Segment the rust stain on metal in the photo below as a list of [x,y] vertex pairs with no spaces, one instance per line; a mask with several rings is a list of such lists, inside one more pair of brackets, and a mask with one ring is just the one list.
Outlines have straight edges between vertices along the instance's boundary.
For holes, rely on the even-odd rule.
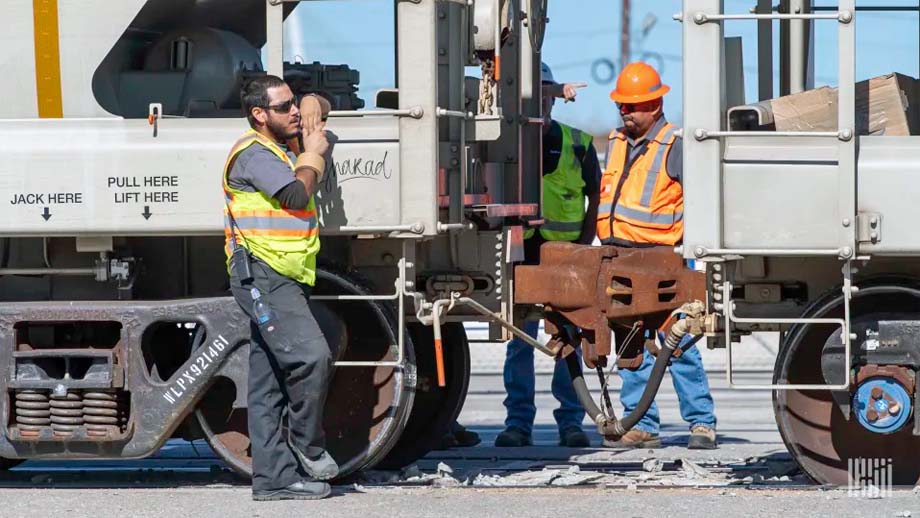
[[[858,385],[864,381],[874,377],[887,377],[895,380],[912,396],[915,390],[915,381],[913,372],[908,367],[893,365],[882,365],[870,364],[860,367],[853,380],[853,385]],[[878,399],[884,393],[880,387],[874,387],[871,393],[872,398]]]
[[581,245],[555,242],[542,245],[539,265],[519,265],[515,270],[515,302],[525,304],[543,304],[547,319],[547,332],[554,335],[558,325],[569,323],[582,329],[584,355],[587,365],[605,364],[605,357],[611,354],[610,328],[616,326],[630,327],[636,320],[643,320],[646,326],[653,329],[663,324],[669,314],[687,301],[705,298],[705,275],[687,268],[682,259],[670,247],[638,248]]

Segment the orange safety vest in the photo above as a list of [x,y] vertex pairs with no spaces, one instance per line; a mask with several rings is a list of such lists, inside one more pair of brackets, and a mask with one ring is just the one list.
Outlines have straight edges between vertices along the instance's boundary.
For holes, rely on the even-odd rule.
[[284,151],[274,142],[254,130],[248,130],[234,145],[225,164],[223,175],[226,200],[225,215],[225,249],[229,265],[234,246],[233,232],[231,232],[231,214],[238,228],[234,228],[236,236],[236,246],[243,246],[279,273],[303,284],[314,285],[316,256],[320,249],[319,232],[315,199],[311,199],[306,209],[298,210],[284,208],[277,200],[261,192],[247,192],[235,189],[229,185],[228,178],[231,166],[240,153],[252,145],[262,145],[290,167],[293,179],[294,165]]
[[670,177],[667,171],[667,156],[676,138],[674,134],[678,128],[667,122],[648,143],[645,152],[634,161],[628,171],[624,171],[628,155],[628,144],[626,135],[621,129],[611,133],[607,164],[601,180],[601,190],[597,221],[597,234],[602,243],[626,246],[675,245],[683,239],[683,194],[681,184]]

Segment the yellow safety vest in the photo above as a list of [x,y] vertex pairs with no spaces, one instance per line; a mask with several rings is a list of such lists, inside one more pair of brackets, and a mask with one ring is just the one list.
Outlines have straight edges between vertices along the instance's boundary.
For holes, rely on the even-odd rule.
[[[575,151],[575,145],[583,146],[587,150],[592,140],[592,136],[560,123],[563,137],[560,156],[556,169],[542,178],[542,206],[544,222],[540,228],[541,236],[548,241],[573,241],[580,238],[585,216],[584,180],[582,174],[582,163]],[[525,239],[534,235],[534,229],[527,229],[524,234]]]
[[226,203],[224,219],[228,270],[233,247],[229,210],[235,220],[237,245],[246,247],[252,254],[266,263],[277,272],[298,282],[312,286],[315,282],[316,257],[320,249],[319,232],[315,201],[312,197],[306,209],[298,210],[283,208],[277,200],[261,192],[246,192],[232,188],[229,184],[228,177],[232,165],[241,152],[255,144],[264,146],[290,167],[294,172],[294,165],[284,151],[275,142],[250,128],[234,145],[225,164],[223,178]]
[[617,130],[610,134],[611,149],[606,169],[602,175],[600,201],[597,219],[597,234],[602,243],[625,246],[642,245],[674,245],[683,239],[683,194],[681,184],[670,177],[667,170],[667,156],[676,138],[677,127],[668,122],[650,140],[643,154],[632,163],[628,171],[624,171],[628,154],[628,142],[624,131]]

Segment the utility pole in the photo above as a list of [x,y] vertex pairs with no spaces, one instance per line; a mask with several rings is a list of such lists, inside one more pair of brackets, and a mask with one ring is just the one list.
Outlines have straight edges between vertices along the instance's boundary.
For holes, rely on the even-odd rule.
[[621,0],[621,21],[620,48],[621,52],[620,59],[620,69],[630,62],[630,0]]

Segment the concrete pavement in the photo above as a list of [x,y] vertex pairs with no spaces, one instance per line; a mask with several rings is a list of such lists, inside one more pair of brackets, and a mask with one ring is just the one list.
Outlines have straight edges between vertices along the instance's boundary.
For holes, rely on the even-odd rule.
[[[171,442],[154,458],[135,461],[78,462],[33,461],[0,476],[0,517],[67,516],[209,517],[254,516],[395,516],[546,516],[615,514],[625,516],[745,516],[920,516],[920,495],[907,489],[882,499],[850,498],[845,489],[829,490],[815,486],[797,472],[775,428],[769,391],[730,391],[719,373],[709,372],[719,423],[720,449],[713,451],[686,450],[687,427],[680,419],[672,384],[666,378],[659,396],[665,447],[658,450],[614,451],[597,447],[601,438],[586,424],[595,446],[583,449],[559,448],[551,412],[554,405],[547,374],[538,375],[536,446],[517,449],[491,447],[494,437],[502,428],[504,391],[498,374],[481,373],[474,376],[461,421],[480,433],[484,441],[479,447],[435,452],[403,472],[368,472],[354,482],[336,487],[334,498],[318,502],[252,503],[249,486],[230,474],[204,443]],[[768,372],[742,374],[740,381],[765,382]],[[616,375],[612,395],[618,409]],[[589,383],[597,388],[596,378],[588,377]]]

